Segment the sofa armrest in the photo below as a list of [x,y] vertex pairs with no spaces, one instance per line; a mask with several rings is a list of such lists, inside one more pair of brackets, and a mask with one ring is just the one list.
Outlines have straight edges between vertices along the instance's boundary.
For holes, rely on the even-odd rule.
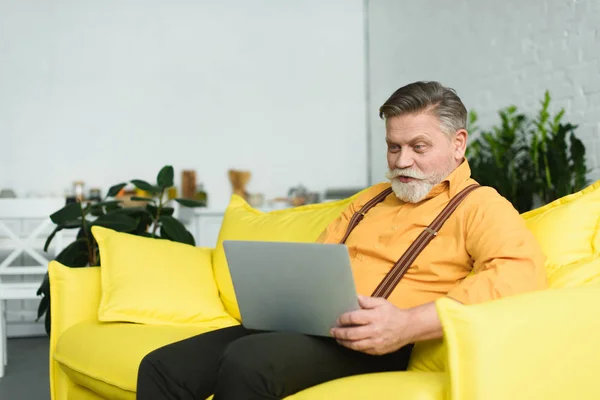
[[600,370],[600,347],[597,343],[600,336],[600,320],[597,315],[597,306],[600,302],[600,286],[591,286],[561,289],[553,289],[519,295],[475,305],[463,305],[445,298],[439,299],[436,303],[444,331],[444,337],[448,351],[448,365],[451,384],[451,399],[469,400],[482,399],[490,400],[519,399],[585,399],[600,398],[600,385],[597,381],[597,375]]
[[98,319],[98,311],[101,295],[100,267],[70,268],[55,261],[51,261],[49,267],[50,290],[51,296],[51,335],[58,337],[68,328],[80,322]]
[[65,388],[57,388],[58,383],[66,384],[64,379],[57,379],[60,373],[58,365],[54,360],[56,345],[61,335],[70,327],[80,322],[98,319],[98,311],[101,295],[100,267],[70,268],[55,261],[51,261],[49,265],[51,330],[50,339],[50,382],[52,399],[56,400],[60,399],[60,393],[65,393]]

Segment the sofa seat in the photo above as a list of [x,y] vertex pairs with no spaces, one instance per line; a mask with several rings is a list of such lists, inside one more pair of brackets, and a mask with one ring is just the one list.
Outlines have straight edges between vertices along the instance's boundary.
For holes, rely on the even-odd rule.
[[54,359],[60,367],[75,384],[85,387],[98,394],[103,398],[112,399],[134,400],[138,367],[141,360],[149,352],[162,346],[188,338],[215,329],[210,326],[180,326],[175,329],[171,326],[130,324],[131,323],[103,323],[96,321],[84,321],[69,328],[61,336],[57,343]]
[[[96,321],[84,321],[69,328],[61,336],[57,343],[54,359],[72,382],[80,388],[88,390],[102,398],[120,400],[134,400],[138,366],[143,357],[152,350],[214,329],[212,326],[179,326],[175,329],[171,326],[133,324],[129,323],[104,323]],[[308,389],[287,398],[289,400],[298,400],[322,398],[339,399],[394,398],[394,394],[398,393],[411,399],[426,400],[438,400],[444,398],[446,374],[418,371],[386,373],[370,374],[339,379]],[[80,398],[93,398],[88,395]]]
[[435,400],[445,399],[448,388],[448,375],[442,372],[404,371],[406,372],[389,372],[359,375],[330,381],[302,391],[285,399],[288,400],[304,400],[327,399],[352,400],[385,399]]

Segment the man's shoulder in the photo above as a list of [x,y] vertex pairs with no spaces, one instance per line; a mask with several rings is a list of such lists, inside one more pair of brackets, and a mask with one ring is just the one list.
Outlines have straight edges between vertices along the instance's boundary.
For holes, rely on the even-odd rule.
[[[468,196],[471,198],[481,200],[487,199],[490,200],[499,200],[504,199],[496,189],[490,186],[481,185]],[[473,183],[477,183],[474,180]]]
[[[470,193],[464,201],[465,208],[466,208],[472,211],[477,210],[484,210],[488,211],[497,210],[512,211],[517,212],[512,203],[503,196],[494,188],[490,186],[482,185]],[[473,181],[470,183],[478,183]]]

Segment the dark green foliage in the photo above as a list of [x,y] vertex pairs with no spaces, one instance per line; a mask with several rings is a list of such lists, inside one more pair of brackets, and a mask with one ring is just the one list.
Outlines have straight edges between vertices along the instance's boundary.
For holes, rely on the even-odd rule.
[[[128,183],[120,183],[111,187],[103,201],[91,204],[79,203],[68,204],[50,216],[56,227],[47,239],[44,248],[45,252],[58,231],[65,229],[79,229],[76,239],[61,251],[56,260],[62,264],[71,267],[83,267],[100,265],[98,246],[91,232],[91,226],[101,226],[118,231],[145,237],[170,240],[194,246],[195,242],[193,236],[180,221],[173,217],[174,211],[173,207],[168,206],[170,200],[165,200],[165,193],[173,184],[174,171],[172,166],[164,166],[157,175],[156,184],[152,184],[140,179],[135,179],[130,181],[135,187],[146,192],[148,197],[132,197],[132,201],[141,201],[146,202],[145,206],[139,207],[124,207],[122,201],[115,197]],[[50,334],[50,290],[48,274],[46,274],[36,294],[43,295],[38,308],[38,320],[45,314],[46,331]],[[199,207],[203,205],[196,201],[187,199],[175,199],[181,206],[190,207]]]
[[546,91],[539,114],[533,119],[518,111],[514,105],[499,111],[500,124],[487,131],[480,131],[475,125],[478,117],[473,110],[469,115],[469,130],[471,134],[479,132],[479,136],[468,146],[467,157],[471,166],[473,178],[481,184],[493,187],[511,202],[519,212],[526,212],[537,206],[548,203],[556,199],[583,189],[588,183],[586,176],[588,170],[586,166],[585,146],[575,135],[576,125],[561,122],[565,110],[560,110],[554,117],[549,114],[550,96]]

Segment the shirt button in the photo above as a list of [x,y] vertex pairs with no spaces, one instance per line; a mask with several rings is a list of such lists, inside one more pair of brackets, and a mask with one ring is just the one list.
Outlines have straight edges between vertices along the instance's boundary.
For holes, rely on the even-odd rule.
[[397,228],[397,226],[392,226],[392,230],[396,230]]
[[376,244],[375,248],[379,249],[383,247],[382,246],[381,244]]
[[357,258],[362,261],[363,259],[364,261],[364,256],[362,255],[358,255]]

